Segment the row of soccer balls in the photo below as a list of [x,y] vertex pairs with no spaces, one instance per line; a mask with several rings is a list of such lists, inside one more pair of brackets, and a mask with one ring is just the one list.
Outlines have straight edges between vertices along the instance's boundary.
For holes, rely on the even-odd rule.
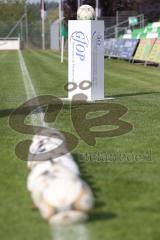
[[92,6],[88,5],[84,5],[80,6],[77,12],[77,19],[80,20],[94,20],[95,18],[95,12]]
[[[56,129],[47,129],[39,134],[40,135],[35,135],[29,150],[29,155],[27,164],[30,172],[29,173],[27,181],[27,187],[31,195],[34,204],[37,209],[39,209],[41,216],[52,224],[62,224],[75,223],[83,221],[88,218],[88,212],[92,209],[94,200],[92,192],[90,188],[80,177],[80,171],[71,154],[67,152],[67,148],[64,136]],[[60,144],[62,146],[59,148]]]

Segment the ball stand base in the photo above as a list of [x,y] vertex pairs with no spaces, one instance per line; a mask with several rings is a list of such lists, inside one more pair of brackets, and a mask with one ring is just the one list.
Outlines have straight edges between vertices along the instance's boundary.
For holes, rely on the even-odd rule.
[[[87,100],[87,102],[92,103],[100,102],[105,101],[112,100],[116,99],[113,97],[107,97],[103,98],[94,100]],[[82,100],[76,100],[78,101],[74,100],[73,100],[69,98],[60,98],[61,100],[65,102],[65,101],[68,102],[74,101],[75,102],[79,102]]]

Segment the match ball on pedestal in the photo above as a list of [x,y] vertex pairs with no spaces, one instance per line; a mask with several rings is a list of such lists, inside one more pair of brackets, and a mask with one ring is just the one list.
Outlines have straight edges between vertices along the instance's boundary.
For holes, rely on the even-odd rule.
[[77,12],[77,20],[94,20],[95,18],[95,12],[93,7],[89,5],[83,5],[81,6],[80,6]]

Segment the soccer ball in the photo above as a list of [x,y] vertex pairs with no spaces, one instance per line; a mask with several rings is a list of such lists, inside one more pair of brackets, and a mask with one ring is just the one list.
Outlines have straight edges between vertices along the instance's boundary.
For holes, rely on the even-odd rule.
[[77,176],[70,171],[58,164],[51,166],[49,162],[46,162],[36,166],[29,175],[28,180],[28,189],[31,193],[32,199],[35,205],[39,210],[42,217],[50,222],[54,224],[62,223],[62,224],[79,222],[87,219],[87,213],[92,209],[93,205],[93,196],[92,192],[87,184]]
[[67,145],[65,137],[61,132],[56,129],[47,128],[39,132],[34,136],[31,144],[29,150],[27,165],[30,171],[27,180],[27,188],[31,195],[33,202],[35,206],[39,211],[42,217],[47,220],[51,225],[60,224],[70,224],[82,222],[88,218],[88,212],[92,209],[94,201],[93,195],[91,190],[89,186],[80,178],[80,172],[78,167],[71,154],[67,149]]
[[[40,164],[40,169],[42,167],[41,166],[45,166],[45,164],[42,165],[41,163],[50,162],[53,164],[58,163],[74,173],[74,174],[78,175],[80,174],[79,169],[77,165],[74,161],[72,156],[71,153],[69,153],[67,149],[65,137],[56,129],[46,129],[41,132],[33,137],[32,144],[30,145],[28,158],[27,165],[29,170],[31,170]],[[60,145],[61,146],[57,152],[56,151]],[[63,144],[63,145],[60,144],[64,143]]]
[[95,18],[95,12],[92,6],[88,5],[84,5],[80,6],[77,12],[77,19],[80,20],[94,20]]

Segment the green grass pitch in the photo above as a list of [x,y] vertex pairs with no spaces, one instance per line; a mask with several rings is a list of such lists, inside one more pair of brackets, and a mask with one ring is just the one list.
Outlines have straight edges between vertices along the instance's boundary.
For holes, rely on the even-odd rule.
[[[105,96],[112,96],[115,98],[109,101],[115,103],[121,104],[128,108],[128,112],[121,118],[133,125],[133,130],[126,134],[118,137],[108,138],[98,138],[95,147],[89,146],[79,138],[79,144],[73,153],[81,169],[83,178],[90,184],[95,194],[96,202],[95,208],[91,214],[90,219],[85,225],[90,236],[89,240],[145,240],[160,240],[160,230],[159,226],[160,218],[160,115],[159,107],[160,103],[160,69],[158,68],[130,64],[124,61],[105,59]],[[38,212],[32,210],[32,203],[29,195],[26,189],[26,182],[27,174],[26,163],[18,159],[15,154],[15,147],[18,142],[29,137],[14,131],[9,125],[9,114],[20,105],[26,101],[26,95],[18,58],[18,52],[0,52],[0,137],[0,202],[0,239],[7,240],[49,240],[51,238],[48,226],[41,218]],[[30,50],[22,52],[33,84],[38,95],[51,95],[60,97],[67,96],[63,86],[67,83],[67,60],[61,65],[58,54],[50,51],[35,51]],[[72,133],[78,137],[71,123],[69,106],[65,105],[55,122],[55,126],[62,130]],[[100,161],[96,161],[96,155],[98,159],[103,152],[103,156]],[[90,154],[89,160],[86,154]],[[105,157],[108,161],[104,162]]]

